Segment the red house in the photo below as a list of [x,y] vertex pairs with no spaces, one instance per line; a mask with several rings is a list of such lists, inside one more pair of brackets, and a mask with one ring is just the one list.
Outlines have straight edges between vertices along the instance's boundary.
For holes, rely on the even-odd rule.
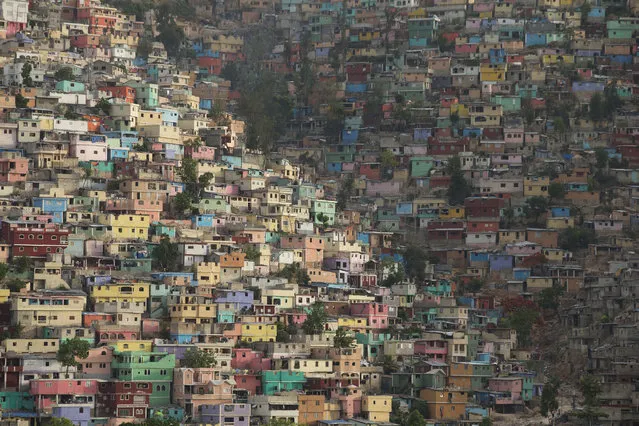
[[243,389],[249,392],[250,395],[262,394],[261,375],[248,373],[246,374],[238,374],[234,375],[234,379],[236,383],[236,389]]
[[150,397],[153,387],[153,383],[145,381],[109,381],[107,382],[100,382],[98,386],[98,393],[96,397],[96,414],[101,417],[120,417],[140,419],[146,419],[148,410]]
[[380,163],[365,163],[360,165],[359,170],[359,176],[365,176],[369,180],[381,180],[381,170]]
[[249,348],[234,348],[232,353],[231,368],[234,369],[249,370],[254,372],[258,372],[264,370],[271,370],[271,358],[264,358],[264,353],[260,351],[255,351]]
[[69,230],[61,228],[56,224],[40,222],[17,220],[7,220],[2,221],[2,227],[0,231],[0,235],[3,241],[12,246],[12,256],[41,257],[45,257],[49,254],[62,253],[68,244],[68,240]]
[[99,91],[106,92],[109,97],[112,98],[124,100],[127,103],[135,103],[136,90],[134,88],[127,86],[103,86],[98,89]]
[[346,71],[347,77],[349,82],[355,83],[359,83],[368,81],[372,68],[371,64],[366,62],[356,62],[352,63],[348,63],[346,66]]
[[476,218],[472,218],[467,220],[467,228],[468,232],[499,232],[499,218],[482,218],[480,219]]
[[428,223],[426,230],[428,236],[428,240],[439,241],[449,241],[447,240],[459,241],[463,241],[464,228],[465,222],[461,220],[435,220]]
[[500,218],[500,212],[504,205],[504,200],[496,197],[467,197],[464,203],[466,215],[468,218],[479,217],[491,217]]

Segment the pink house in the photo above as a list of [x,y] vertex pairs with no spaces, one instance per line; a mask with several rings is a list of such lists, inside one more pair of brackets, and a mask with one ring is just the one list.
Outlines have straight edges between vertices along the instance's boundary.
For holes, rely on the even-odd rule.
[[441,339],[430,339],[424,340],[415,341],[414,346],[414,350],[416,355],[426,355],[428,358],[438,360],[445,360],[448,352],[448,346],[447,342]]
[[388,196],[395,195],[400,193],[402,189],[402,182],[398,181],[376,182],[370,181],[366,181],[366,196]]
[[466,44],[455,45],[455,53],[458,54],[470,54],[477,53],[478,51],[478,44],[474,44],[466,43]]
[[185,413],[192,416],[198,414],[200,405],[213,405],[224,404],[233,402],[233,381],[222,379],[220,370],[212,368],[177,368],[174,369],[173,398],[174,402],[183,407],[191,406],[191,413]]
[[111,363],[113,356],[113,347],[100,347],[98,348],[93,348],[89,350],[89,356],[85,359],[77,359],[79,365],[77,370],[76,377],[80,378],[101,379],[109,379],[111,376]]
[[17,182],[26,181],[27,177],[29,160],[25,158],[4,158],[0,160],[0,182]]
[[356,163],[348,162],[350,163],[342,163],[342,171],[345,172],[350,172],[354,171],[356,167]]
[[500,377],[498,378],[490,378],[488,382],[488,390],[495,392],[499,392],[510,393],[510,398],[503,403],[510,403],[522,400],[523,378],[519,377]]
[[215,155],[216,151],[214,147],[205,146],[201,146],[197,147],[187,146],[184,150],[185,157],[190,157],[196,160],[206,160],[211,161],[215,160]]
[[90,239],[85,241],[85,252],[86,256],[102,256],[104,253],[104,242],[101,240],[94,240]]
[[524,141],[524,127],[504,127],[504,141],[508,144],[522,144]]
[[84,399],[88,402],[94,402],[94,398],[97,392],[97,380],[43,379],[30,380],[30,386],[29,393],[35,397],[37,408],[46,410],[54,404],[63,400],[67,397],[74,397],[74,399]]
[[526,145],[536,145],[540,143],[541,141],[541,137],[539,133],[535,132],[526,132],[524,135],[524,141]]
[[516,256],[529,256],[541,253],[543,247],[539,244],[530,242],[522,242],[518,243],[508,244],[505,247],[506,254]]
[[271,359],[265,358],[263,353],[260,351],[255,351],[249,348],[233,348],[233,356],[231,362],[231,369],[237,369],[254,371],[271,370]]
[[388,305],[379,303],[354,303],[350,305],[350,315],[357,317],[363,317],[367,318],[369,327],[383,329],[388,327],[388,317],[389,309]]

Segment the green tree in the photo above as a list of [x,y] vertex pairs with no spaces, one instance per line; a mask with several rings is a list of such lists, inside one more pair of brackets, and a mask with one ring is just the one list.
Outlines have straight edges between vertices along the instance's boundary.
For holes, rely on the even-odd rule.
[[604,88],[604,110],[608,118],[612,118],[617,109],[623,105],[623,102],[619,96],[617,91],[617,87],[614,81]]
[[605,112],[604,107],[605,107],[603,98],[600,93],[595,93],[591,98],[589,106],[589,112],[590,118],[594,121],[600,121],[605,117]]
[[344,327],[339,327],[336,331],[334,338],[334,348],[351,348],[353,345],[355,339],[352,337]]
[[29,100],[20,93],[15,94],[15,102],[16,108],[27,108]]
[[602,390],[600,381],[594,376],[590,375],[585,375],[580,378],[579,384],[579,388],[582,393],[584,399],[583,402],[585,406],[589,406],[593,407],[598,405],[598,397]]
[[74,77],[73,69],[70,67],[62,67],[57,70],[54,75],[54,78],[59,81],[68,80],[74,80],[75,76]]
[[246,260],[254,262],[258,262],[261,256],[261,252],[254,246],[249,244],[247,244],[243,246],[242,250],[245,254],[245,256]]
[[33,87],[33,81],[31,75],[32,70],[33,68],[30,62],[25,62],[23,65],[21,72],[22,81],[22,85],[28,87]]
[[525,203],[523,207],[524,214],[528,217],[532,217],[535,224],[539,224],[540,216],[546,212],[548,208],[548,201],[545,197],[539,196],[534,196],[526,199]]
[[22,289],[26,287],[26,283],[23,281],[19,279],[13,279],[6,283],[6,287],[11,291],[9,292],[18,292]]
[[561,249],[573,251],[579,249],[584,249],[588,247],[588,245],[596,242],[596,237],[594,231],[589,229],[570,227],[561,231],[558,238],[558,244]]
[[414,245],[409,245],[403,253],[406,275],[419,283],[424,281],[426,276],[425,271],[427,260],[427,253],[422,247]]
[[96,108],[100,111],[105,115],[109,115],[110,114],[111,104],[108,100],[104,98],[100,98],[98,102],[96,104]]
[[74,423],[70,420],[66,418],[62,417],[52,417],[43,422],[45,426],[74,426]]
[[481,422],[480,425],[481,426],[492,426],[493,424],[492,419],[489,417],[483,417]]
[[557,398],[559,389],[559,381],[555,378],[550,378],[544,385],[541,397],[541,415],[546,416],[549,414],[553,414],[559,407]]
[[192,198],[190,194],[186,192],[180,192],[173,198],[173,202],[177,213],[178,213],[179,217],[184,217],[184,213],[191,210],[193,202]]
[[336,196],[337,204],[336,206],[338,210],[343,211],[346,207],[347,203],[353,195],[354,189],[354,178],[352,174],[348,174],[341,182],[340,188]]
[[308,275],[305,270],[301,268],[299,261],[294,263],[286,266],[276,274],[276,276],[286,278],[289,282],[293,283],[306,285],[311,281]]
[[546,288],[541,291],[538,296],[538,303],[541,308],[547,309],[551,309],[557,311],[559,307],[560,298],[564,293],[564,288],[561,286],[555,286]]
[[0,263],[0,282],[4,280],[9,272],[10,270],[10,266],[5,263]]
[[399,371],[399,365],[392,357],[388,355],[384,355],[382,359],[380,364],[383,368],[384,374],[391,374],[396,372]]
[[77,367],[79,364],[77,359],[86,359],[89,354],[89,350],[91,346],[89,342],[77,337],[61,342],[60,344],[56,359],[64,366],[66,367],[66,374],[68,374],[69,367]]
[[565,194],[564,188],[562,184],[558,182],[553,182],[549,185],[548,189],[548,193],[550,198],[553,199],[560,199],[564,198]]
[[595,149],[595,152],[596,166],[598,170],[603,170],[607,168],[609,163],[609,157],[608,152],[603,148],[599,147]]
[[412,410],[411,412],[406,419],[404,425],[407,426],[426,426],[426,422],[424,418],[420,412],[416,410]]
[[30,270],[32,266],[32,262],[31,259],[25,256],[19,256],[21,257],[17,257],[13,258],[12,263],[17,273],[22,274]]
[[461,165],[461,159],[456,155],[448,159],[447,172],[451,179],[447,194],[450,206],[463,204],[465,199],[472,193],[472,189],[465,177]]
[[558,116],[559,117],[555,117],[553,121],[554,129],[560,136],[560,140],[563,141],[563,137],[565,134],[567,129],[564,121],[563,118]]
[[465,287],[469,292],[474,293],[480,292],[484,285],[484,281],[480,279],[476,278],[472,278]]
[[521,308],[509,314],[507,321],[508,325],[517,332],[517,340],[520,347],[526,347],[530,346],[532,329],[539,316],[539,312],[535,309],[527,308]]
[[294,421],[282,418],[272,418],[264,425],[267,426],[297,426]]
[[152,256],[157,268],[161,269],[163,271],[175,271],[178,269],[179,249],[177,243],[172,243],[170,239],[167,235],[163,235],[159,243],[153,251]]
[[327,323],[328,316],[324,308],[323,304],[319,303],[314,303],[311,308],[307,315],[306,319],[302,325],[302,328],[305,334],[312,335],[317,335],[323,333],[325,324]]
[[217,362],[213,353],[196,347],[197,348],[192,348],[186,351],[182,363],[183,366],[189,368],[211,368],[215,366]]
[[337,143],[340,139],[342,131],[344,127],[345,112],[342,104],[338,102],[334,102],[329,105],[329,111],[327,115],[326,123],[324,127],[324,133],[329,143]]

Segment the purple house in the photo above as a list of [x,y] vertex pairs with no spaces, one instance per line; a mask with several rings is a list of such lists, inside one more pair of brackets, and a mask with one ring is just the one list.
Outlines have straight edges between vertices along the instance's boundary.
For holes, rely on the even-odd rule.
[[238,290],[216,289],[216,303],[221,304],[233,304],[234,308],[239,311],[243,308],[248,309],[252,307],[254,295],[253,291],[249,290]]
[[52,407],[52,417],[61,418],[66,418],[72,421],[76,426],[88,426],[91,422],[91,412],[94,408],[94,404],[65,404]]
[[207,424],[221,424],[237,426],[249,426],[251,413],[251,408],[250,404],[220,404],[218,405],[204,405],[200,406],[201,410],[200,417],[200,422]]
[[329,257],[324,259],[324,267],[328,270],[334,271],[338,270],[342,270],[349,271],[350,269],[350,261],[349,257],[345,256],[337,256],[335,257]]

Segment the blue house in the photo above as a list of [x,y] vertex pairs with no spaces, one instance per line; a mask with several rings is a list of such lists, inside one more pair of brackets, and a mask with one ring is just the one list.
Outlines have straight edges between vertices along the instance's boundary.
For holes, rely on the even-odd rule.
[[493,271],[500,272],[498,271],[510,270],[513,268],[514,262],[514,258],[512,255],[498,254],[491,254],[489,258],[489,267],[491,272]]
[[552,207],[551,209],[551,213],[552,217],[570,217],[570,208],[568,207]]
[[526,33],[525,38],[525,47],[540,46],[545,46],[546,44],[546,34],[532,33]]
[[64,219],[64,213],[67,209],[68,203],[68,198],[64,197],[33,197],[33,206],[41,209],[43,213],[53,215],[53,223],[63,223]]
[[203,215],[198,215],[193,217],[192,220],[193,224],[198,228],[210,228],[214,226],[216,216],[213,214],[201,214]]
[[472,251],[474,252],[470,252],[470,257],[469,259],[471,263],[487,263],[489,260],[490,253],[486,251]]
[[109,160],[120,159],[128,159],[129,153],[129,149],[127,148],[109,148],[109,153],[108,151],[109,156]]
[[428,128],[415,128],[413,137],[414,141],[421,141],[421,140],[425,141],[430,137],[432,136],[432,129]]
[[177,127],[179,118],[179,114],[176,110],[161,108],[156,108],[156,111],[162,113],[162,121],[163,121],[162,125],[172,127]]

